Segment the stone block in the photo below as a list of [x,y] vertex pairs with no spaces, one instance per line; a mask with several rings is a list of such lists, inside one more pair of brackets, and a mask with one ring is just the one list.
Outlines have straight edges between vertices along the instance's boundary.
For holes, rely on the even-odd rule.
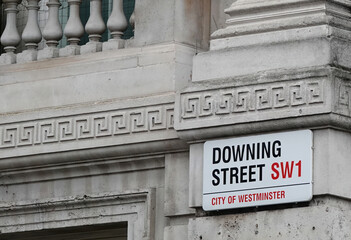
[[59,57],[59,49],[57,48],[50,47],[46,47],[43,49],[38,51],[38,60],[43,60],[48,59],[55,58]]
[[102,42],[99,42],[91,41],[86,44],[82,46],[81,45],[80,54],[84,55],[82,54],[85,54],[99,52],[103,51],[102,50]]
[[208,49],[208,45],[210,28],[209,24],[211,16],[211,1],[207,0],[201,0],[183,1],[176,0],[174,3],[174,15],[175,19],[173,21],[174,33],[174,40],[178,42],[192,45],[199,49]]
[[174,48],[166,48],[160,47],[157,52],[153,51],[153,50],[145,52],[146,54],[141,55],[139,58],[139,65],[142,66],[148,66],[152,65],[161,64],[165,62],[172,62],[176,60],[175,57],[175,53]]
[[[198,54],[194,59],[193,76],[193,82],[204,80],[209,80],[222,79],[261,72],[278,69],[296,69],[316,66],[327,65],[331,63],[331,51],[330,44],[328,39],[313,39],[311,40],[290,42],[265,44],[246,46],[242,46],[231,48],[226,48],[216,51],[212,51]],[[235,41],[234,38],[229,41]]]
[[351,150],[348,143],[351,143],[351,135],[349,132],[345,132],[333,129],[313,130],[314,140],[314,195],[329,194],[344,198],[351,199],[351,179],[350,175],[351,171],[351,166],[350,162]]
[[195,0],[191,1],[185,0],[172,0],[168,1],[160,0],[152,0],[148,2],[140,0],[137,0],[135,10],[136,13],[135,18],[135,36],[132,42],[129,42],[134,46],[141,46],[160,43],[173,42],[184,43],[193,46],[197,46],[199,49],[208,47],[209,31],[209,24],[207,24],[210,20],[210,0]]
[[233,0],[218,0],[216,1],[211,1],[211,30],[210,32],[212,33],[216,31],[225,27],[225,23],[228,18],[228,15],[225,14],[224,10],[230,7],[233,2]]
[[102,47],[102,51],[106,51],[118,49],[121,49],[125,47],[125,40],[121,39],[111,39],[106,42],[104,42]]
[[[0,108],[0,112],[26,110],[54,106],[62,106],[87,102],[104,101],[111,99],[134,98],[157,94],[163,94],[172,92],[183,87],[190,81],[191,71],[191,60],[195,49],[182,45],[170,44],[168,45],[157,45],[142,48],[122,49],[118,51],[107,51],[88,55],[71,57],[69,61],[65,58],[57,58],[52,61],[45,62],[41,61],[21,69],[14,65],[11,69],[1,69],[1,83],[7,85],[1,85]],[[15,93],[24,88],[30,89],[19,96]],[[76,50],[74,46],[69,46],[59,51]],[[1,98],[7,98],[3,102]]]
[[10,53],[5,53],[1,54],[0,59],[0,65],[7,65],[16,63],[16,54],[12,53],[14,52],[8,52]]
[[164,240],[185,240],[187,239],[188,231],[188,227],[183,225],[179,225],[175,226],[169,226],[165,227],[164,232]]
[[25,50],[21,53],[17,54],[17,63],[23,63],[32,62],[37,60],[38,52],[36,49],[27,49],[29,50]]
[[271,239],[302,239],[306,240],[325,239],[351,239],[351,208],[350,201],[335,198],[323,197],[314,200],[312,205],[308,207],[295,208],[289,209],[252,212],[230,215],[206,217],[201,217],[189,220],[189,233],[188,240],[233,240],[248,239],[252,240]]
[[81,47],[77,45],[69,45],[65,47],[60,49],[59,52],[59,56],[62,57],[78,55],[80,54],[80,49]]
[[181,215],[193,213],[195,212],[189,208],[188,198],[189,190],[189,157],[188,153],[178,153],[176,154],[170,154],[166,155],[165,172],[165,215],[168,216]]
[[191,144],[190,148],[189,167],[189,207],[201,207],[202,205],[202,200],[203,178],[203,143],[198,143],[200,144]]

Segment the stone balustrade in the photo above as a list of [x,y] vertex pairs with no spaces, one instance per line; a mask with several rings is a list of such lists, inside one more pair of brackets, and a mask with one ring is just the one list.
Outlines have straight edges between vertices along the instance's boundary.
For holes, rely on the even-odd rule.
[[[0,65],[4,65],[18,63],[23,63],[46,59],[83,54],[103,51],[107,50],[123,48],[125,42],[121,38],[124,32],[127,28],[128,23],[123,10],[123,0],[112,0],[112,11],[108,19],[107,26],[105,24],[102,17],[102,0],[90,0],[90,16],[84,28],[80,17],[80,6],[83,0],[67,0],[69,7],[69,18],[64,28],[61,25],[59,19],[59,9],[61,5],[60,0],[48,0],[46,4],[48,8],[48,15],[45,27],[42,31],[39,27],[38,20],[39,0],[28,0],[25,6],[28,12],[28,16],[26,24],[21,37],[20,35],[16,21],[18,11],[17,8],[21,1],[19,0],[3,0],[6,17],[6,25],[1,37],[1,44],[4,48],[5,53],[0,56]],[[101,42],[101,37],[107,28],[112,38],[106,42]],[[89,42],[82,46],[78,45],[85,31],[89,37]],[[59,50],[58,45],[64,34],[67,39],[67,46]],[[25,49],[20,53],[16,53],[16,48],[22,40],[25,44]],[[38,50],[38,45],[43,39],[45,40],[46,46],[42,49]],[[134,14],[130,21],[133,21],[132,25],[134,28]]]

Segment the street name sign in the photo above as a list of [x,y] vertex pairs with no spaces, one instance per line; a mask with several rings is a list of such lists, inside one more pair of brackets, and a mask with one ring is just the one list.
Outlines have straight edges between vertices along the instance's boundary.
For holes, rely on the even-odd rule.
[[312,131],[308,130],[296,131],[268,134],[227,139],[208,141],[204,144],[203,183],[203,209],[207,211],[228,209],[257,206],[299,202],[312,200]]

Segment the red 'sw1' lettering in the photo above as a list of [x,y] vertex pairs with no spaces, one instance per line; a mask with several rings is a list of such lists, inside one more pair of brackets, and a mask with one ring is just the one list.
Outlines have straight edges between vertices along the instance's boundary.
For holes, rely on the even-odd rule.
[[280,162],[280,164],[276,162],[272,164],[271,168],[273,172],[271,175],[271,176],[273,180],[277,180],[280,176],[284,179],[287,178],[292,178],[293,176],[293,171],[295,166],[298,168],[297,177],[301,177],[301,160],[295,164],[295,162],[294,161],[288,162]]

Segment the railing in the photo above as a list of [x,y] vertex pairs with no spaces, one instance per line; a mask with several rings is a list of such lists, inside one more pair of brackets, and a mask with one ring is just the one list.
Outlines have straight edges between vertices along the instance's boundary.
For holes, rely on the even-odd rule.
[[[89,53],[122,48],[124,47],[124,40],[121,38],[128,25],[126,17],[123,10],[123,0],[112,0],[112,11],[105,26],[102,16],[102,0],[90,0],[90,16],[84,28],[80,16],[80,5],[83,0],[67,0],[69,7],[69,18],[63,30],[59,20],[59,8],[61,4],[59,0],[49,0],[46,4],[48,8],[48,16],[46,24],[42,31],[39,27],[38,20],[39,0],[28,0],[26,6],[28,13],[28,19],[21,37],[18,31],[16,16],[18,12],[17,7],[21,0],[2,0],[5,5],[6,21],[6,25],[0,40],[5,52],[0,57],[0,65],[29,62],[38,60]],[[79,46],[80,39],[86,31],[90,40],[85,45]],[[106,30],[106,26],[110,33],[111,37],[107,42],[101,42],[102,35]],[[68,44],[66,47],[59,49],[58,45],[64,34],[66,36]],[[23,52],[16,54],[16,48],[22,40],[25,44],[25,49]],[[38,45],[44,39],[47,45],[42,49],[38,51]],[[134,28],[134,12],[130,19],[131,24]]]

